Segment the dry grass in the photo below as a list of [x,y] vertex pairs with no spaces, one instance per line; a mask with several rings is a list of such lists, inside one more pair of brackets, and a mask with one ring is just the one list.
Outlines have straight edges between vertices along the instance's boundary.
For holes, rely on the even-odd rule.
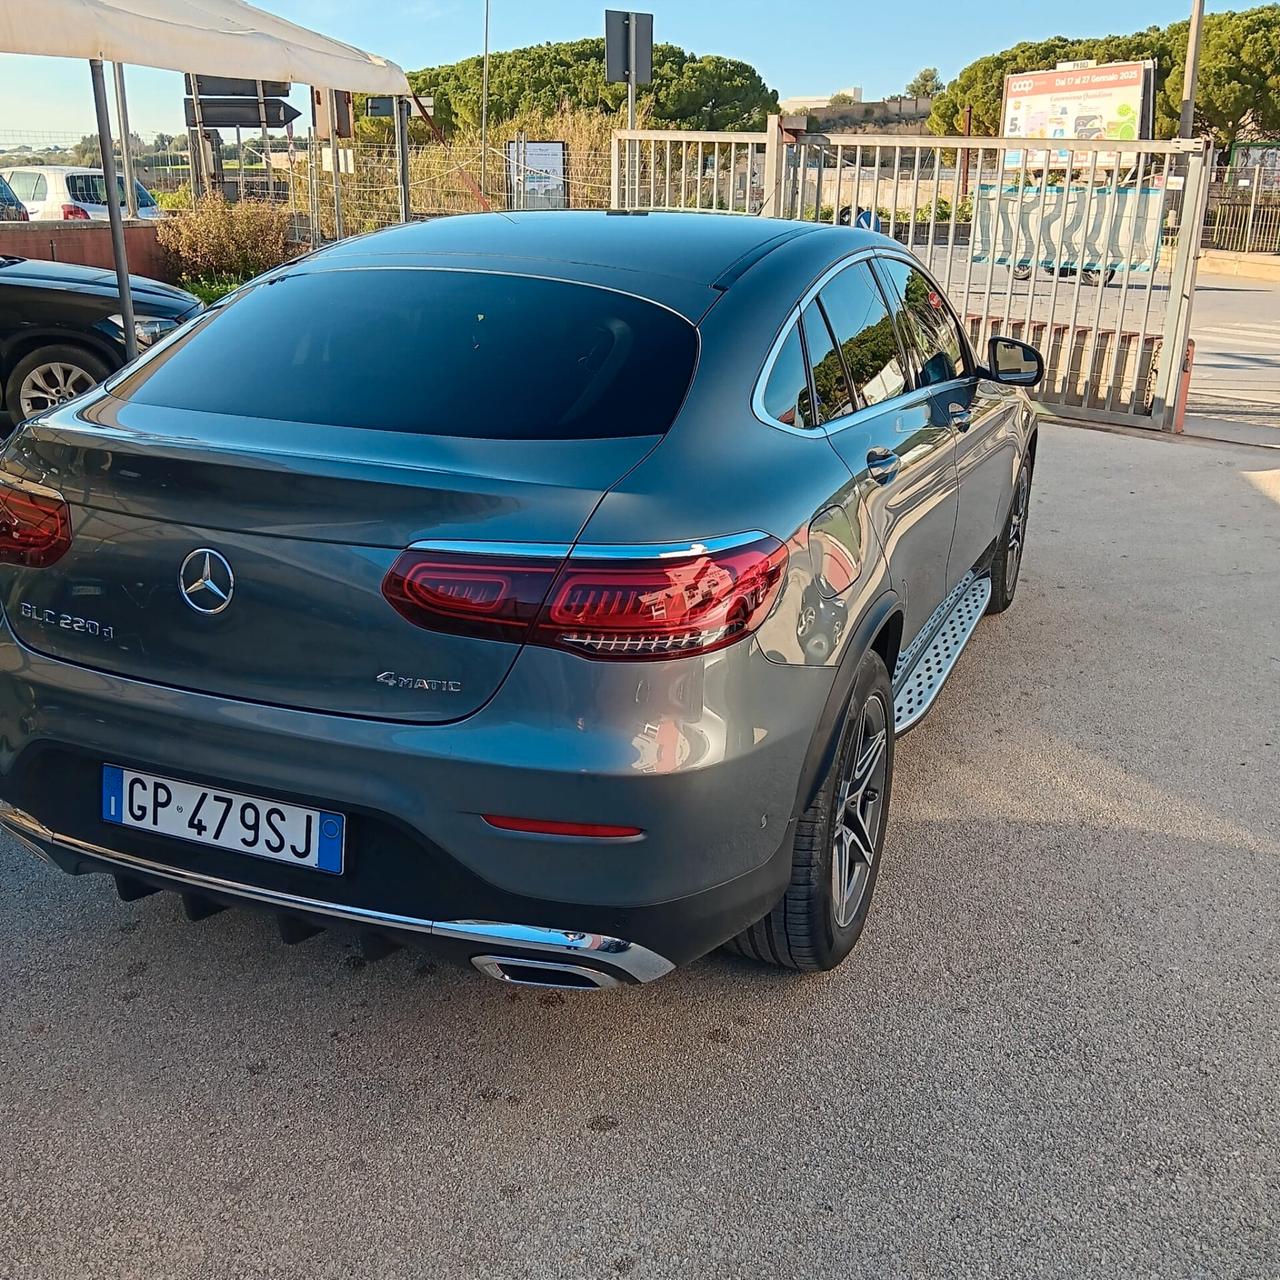
[[291,215],[287,207],[263,201],[247,200],[231,204],[217,195],[200,199],[193,210],[164,219],[158,226],[158,239],[175,263],[179,274],[185,277],[232,277],[246,279],[287,261],[296,250],[288,243]]

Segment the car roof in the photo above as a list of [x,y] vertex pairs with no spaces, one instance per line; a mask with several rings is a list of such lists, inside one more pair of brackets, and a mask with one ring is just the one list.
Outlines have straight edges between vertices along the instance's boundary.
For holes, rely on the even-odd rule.
[[800,254],[806,260],[841,257],[863,245],[883,244],[883,238],[860,230],[737,214],[706,212],[528,211],[449,216],[398,226],[332,245],[306,258],[307,269],[429,266],[530,274],[623,289],[662,303],[695,320],[740,276],[784,245],[812,244],[813,252]]
[[427,259],[443,254],[455,254],[538,259],[567,266],[625,267],[634,271],[670,276],[704,284],[712,284],[745,258],[756,260],[779,244],[816,229],[811,225],[739,215],[702,213],[601,211],[534,211],[453,216],[399,226],[333,246],[317,256],[328,259],[381,255]]
[[36,165],[14,165],[5,171],[12,173],[17,172],[31,172],[49,175],[90,174],[101,175],[104,171],[100,168],[95,168],[80,166]]

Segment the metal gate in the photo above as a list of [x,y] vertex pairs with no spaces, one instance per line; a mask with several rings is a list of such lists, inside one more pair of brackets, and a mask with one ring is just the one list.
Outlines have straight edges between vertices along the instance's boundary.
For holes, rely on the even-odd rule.
[[1057,415],[1172,429],[1186,362],[1196,257],[1208,186],[1209,156],[1199,141],[1070,141],[1070,150],[1028,146],[1025,140],[787,133],[775,116],[764,133],[620,131],[613,136],[612,203],[617,208],[717,210],[733,214],[870,225],[911,248],[924,261],[961,312],[978,351],[996,333],[1022,337],[1044,352],[1047,372],[1039,399]]

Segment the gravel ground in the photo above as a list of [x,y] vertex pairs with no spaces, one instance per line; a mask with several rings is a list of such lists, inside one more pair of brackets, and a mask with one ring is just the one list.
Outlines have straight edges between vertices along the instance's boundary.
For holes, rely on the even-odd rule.
[[932,716],[900,744],[888,852],[870,925],[855,956],[835,975],[799,979],[718,955],[649,987],[589,997],[516,991],[407,952],[369,966],[333,934],[284,949],[266,919],[235,911],[189,926],[172,894],[121,905],[101,879],[70,880],[0,843],[0,1274],[6,1277],[447,1276],[1047,1276],[1274,1277],[1280,1273],[1280,694],[1280,471],[1266,452],[1044,427],[1025,574],[1015,608],[984,623]]

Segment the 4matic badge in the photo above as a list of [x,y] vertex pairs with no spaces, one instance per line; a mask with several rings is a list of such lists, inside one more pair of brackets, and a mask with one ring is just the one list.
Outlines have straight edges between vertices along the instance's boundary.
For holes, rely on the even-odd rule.
[[376,682],[392,688],[411,689],[445,693],[457,693],[462,691],[462,683],[457,680],[426,678],[399,674],[393,671],[384,671],[376,676]]

